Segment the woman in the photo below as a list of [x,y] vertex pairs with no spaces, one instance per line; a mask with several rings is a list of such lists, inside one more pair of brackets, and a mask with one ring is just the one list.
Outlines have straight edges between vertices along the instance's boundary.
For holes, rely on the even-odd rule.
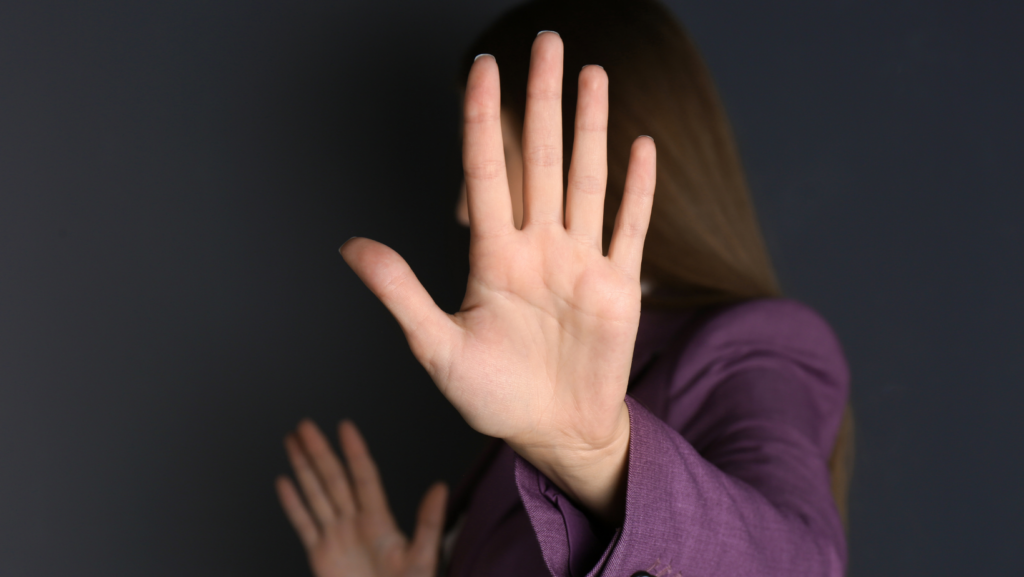
[[[806,307],[779,297],[723,111],[697,52],[666,9],[653,2],[537,0],[508,13],[479,38],[466,77],[464,115],[464,189],[457,213],[471,228],[470,277],[462,310],[449,316],[438,309],[399,255],[369,239],[352,239],[341,248],[344,259],[399,320],[415,356],[471,427],[496,439],[445,510],[446,489],[435,485],[423,500],[415,534],[410,542],[397,530],[369,452],[352,423],[341,423],[339,434],[347,465],[341,464],[315,426],[305,421],[285,442],[303,495],[287,478],[278,479],[279,496],[319,576],[435,576],[439,557],[448,575],[593,575],[842,575],[847,553],[842,524],[850,423],[839,436],[848,394],[847,370],[840,347],[827,325]],[[562,90],[562,68],[579,72],[578,88]]]

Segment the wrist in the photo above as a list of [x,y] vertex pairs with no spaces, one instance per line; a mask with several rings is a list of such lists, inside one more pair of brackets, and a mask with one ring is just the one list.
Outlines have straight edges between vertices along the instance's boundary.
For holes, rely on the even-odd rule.
[[511,443],[513,449],[528,461],[557,486],[570,498],[593,516],[611,526],[619,526],[624,514],[626,479],[630,436],[629,415],[626,405],[622,402],[607,432],[603,433],[594,440],[582,441],[578,440],[566,441],[531,447],[519,447]]

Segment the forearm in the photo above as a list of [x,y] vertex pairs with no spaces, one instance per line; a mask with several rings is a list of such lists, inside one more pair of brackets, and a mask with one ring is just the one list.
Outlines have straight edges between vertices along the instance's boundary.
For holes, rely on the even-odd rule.
[[[766,576],[811,575],[838,577],[842,572],[845,549],[842,542],[842,529],[828,499],[827,485],[819,492],[816,487],[805,486],[802,496],[811,506],[792,508],[776,503],[749,484],[726,474],[700,456],[683,438],[634,402],[632,406],[632,446],[628,458],[629,505],[616,537],[595,543],[574,542],[571,550],[566,535],[581,534],[578,517],[547,488],[554,481],[523,460],[517,465],[517,485],[550,567],[563,568],[554,574],[563,577],[571,574],[604,575],[628,575],[641,570],[667,575],[682,570],[691,575],[706,577],[755,573]],[[569,553],[578,548],[597,552],[571,571]],[[603,550],[605,562],[594,566]]]

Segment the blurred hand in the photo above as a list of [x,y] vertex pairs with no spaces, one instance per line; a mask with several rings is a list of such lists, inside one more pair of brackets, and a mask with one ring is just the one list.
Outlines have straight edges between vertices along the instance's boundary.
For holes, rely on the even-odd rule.
[[285,476],[278,478],[276,485],[281,504],[305,547],[315,577],[434,577],[437,565],[447,491],[440,482],[429,489],[421,503],[413,541],[409,542],[395,524],[375,465],[362,438],[354,424],[344,420],[339,427],[339,438],[348,468],[341,463],[317,426],[307,420],[299,424],[296,432],[285,438],[286,449],[301,491]]
[[639,138],[633,143],[624,192],[607,256],[602,254],[602,223],[607,171],[606,152],[608,77],[600,66],[587,66],[579,74],[579,96],[564,218],[561,121],[562,41],[556,33],[539,34],[532,49],[523,136],[524,182],[524,216],[521,231],[514,227],[501,135],[498,63],[490,56],[479,57],[470,70],[465,98],[463,159],[470,221],[470,274],[463,308],[453,316],[440,311],[400,255],[380,243],[360,238],[350,240],[340,249],[345,260],[399,321],[414,354],[446,397],[476,431],[505,440],[570,495],[600,517],[614,521],[622,512],[621,496],[629,432],[628,414],[624,401],[642,299],[639,278],[642,250],[651,210],[655,180],[655,147],[651,138]]

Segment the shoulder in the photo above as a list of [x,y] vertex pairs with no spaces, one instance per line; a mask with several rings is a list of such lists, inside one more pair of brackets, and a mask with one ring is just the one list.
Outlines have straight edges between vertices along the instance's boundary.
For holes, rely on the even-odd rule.
[[809,359],[831,360],[839,363],[846,370],[845,361],[839,341],[829,324],[811,307],[791,299],[774,298],[753,300],[708,310],[703,313],[685,348],[691,351],[712,353],[728,355],[730,351],[746,354],[760,350],[765,352],[774,351],[782,355]]
[[849,369],[839,339],[824,318],[809,306],[793,300],[777,298],[753,300],[707,310],[701,316],[689,337],[678,344],[675,354],[671,388],[678,394],[688,390],[696,392],[702,389],[709,392],[725,382],[778,380],[788,384],[786,388],[794,395],[809,395],[828,405],[843,406],[848,395]]
[[631,387],[631,394],[673,427],[679,427],[688,421],[712,394],[724,384],[740,382],[784,384],[787,398],[808,397],[828,408],[828,412],[841,411],[848,397],[849,370],[838,338],[824,318],[809,306],[793,300],[780,298],[753,300],[695,311],[662,347],[660,353]]

